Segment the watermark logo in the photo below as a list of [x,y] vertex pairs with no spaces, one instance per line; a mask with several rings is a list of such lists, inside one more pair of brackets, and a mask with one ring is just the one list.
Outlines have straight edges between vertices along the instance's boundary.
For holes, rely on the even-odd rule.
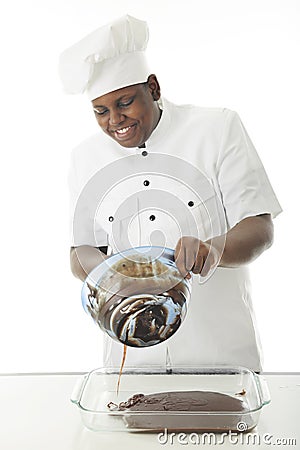
[[239,422],[236,427],[238,432],[229,430],[229,431],[222,433],[216,433],[208,432],[198,433],[194,432],[188,433],[179,432],[181,433],[169,432],[167,428],[162,432],[157,434],[157,440],[159,444],[163,446],[167,444],[170,445],[198,445],[213,446],[222,445],[227,442],[232,445],[246,446],[264,446],[288,446],[297,448],[297,442],[296,438],[284,437],[276,437],[272,434],[268,433],[260,434],[256,432],[247,432],[249,426],[244,422]]
[[237,425],[237,429],[239,432],[243,432],[247,430],[248,428],[248,426],[245,422],[241,421],[242,422],[238,422]]

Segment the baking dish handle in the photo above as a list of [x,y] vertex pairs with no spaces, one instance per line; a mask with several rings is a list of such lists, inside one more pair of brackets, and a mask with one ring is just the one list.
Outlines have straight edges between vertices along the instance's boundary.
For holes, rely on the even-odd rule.
[[77,379],[77,380],[73,389],[70,400],[71,400],[72,403],[77,404],[78,404],[81,398],[82,393],[87,380],[88,374],[86,374]]
[[259,390],[263,406],[271,402],[271,398],[270,393],[267,382],[263,375],[260,375],[256,374]]

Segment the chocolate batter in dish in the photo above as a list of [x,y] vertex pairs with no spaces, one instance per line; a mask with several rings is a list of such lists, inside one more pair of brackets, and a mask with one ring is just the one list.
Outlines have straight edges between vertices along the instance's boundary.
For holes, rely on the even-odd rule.
[[229,430],[238,431],[237,424],[244,418],[243,415],[249,413],[249,408],[243,399],[237,398],[223,393],[207,391],[180,391],[176,392],[166,392],[150,394],[146,395],[142,394],[135,394],[125,402],[122,402],[118,405],[111,403],[106,406],[112,411],[122,411],[125,413],[123,418],[128,428],[131,428],[156,431],[166,429],[176,431],[185,431],[190,430],[223,432]]

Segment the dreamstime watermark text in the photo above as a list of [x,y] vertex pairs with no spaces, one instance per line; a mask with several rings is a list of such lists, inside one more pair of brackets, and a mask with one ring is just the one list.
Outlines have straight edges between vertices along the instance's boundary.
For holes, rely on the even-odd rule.
[[166,428],[164,432],[158,433],[157,438],[159,444],[164,445],[172,445],[176,444],[185,445],[209,445],[214,446],[221,445],[227,442],[233,445],[258,446],[262,445],[279,446],[293,446],[296,448],[297,443],[296,438],[284,437],[277,437],[270,433],[265,433],[261,435],[255,432],[245,433],[240,433],[247,431],[247,424],[243,422],[239,422],[237,428],[240,432],[234,432],[230,430],[228,432],[220,433],[207,432],[201,433],[192,432],[190,433],[178,432],[180,433],[170,432]]

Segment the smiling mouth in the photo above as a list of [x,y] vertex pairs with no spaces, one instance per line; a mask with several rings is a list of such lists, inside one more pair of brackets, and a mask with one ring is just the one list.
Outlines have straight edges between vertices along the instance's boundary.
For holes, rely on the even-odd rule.
[[133,126],[129,126],[118,129],[113,131],[113,133],[118,139],[122,138],[121,139],[127,138],[132,132],[135,126],[136,125],[131,125]]

